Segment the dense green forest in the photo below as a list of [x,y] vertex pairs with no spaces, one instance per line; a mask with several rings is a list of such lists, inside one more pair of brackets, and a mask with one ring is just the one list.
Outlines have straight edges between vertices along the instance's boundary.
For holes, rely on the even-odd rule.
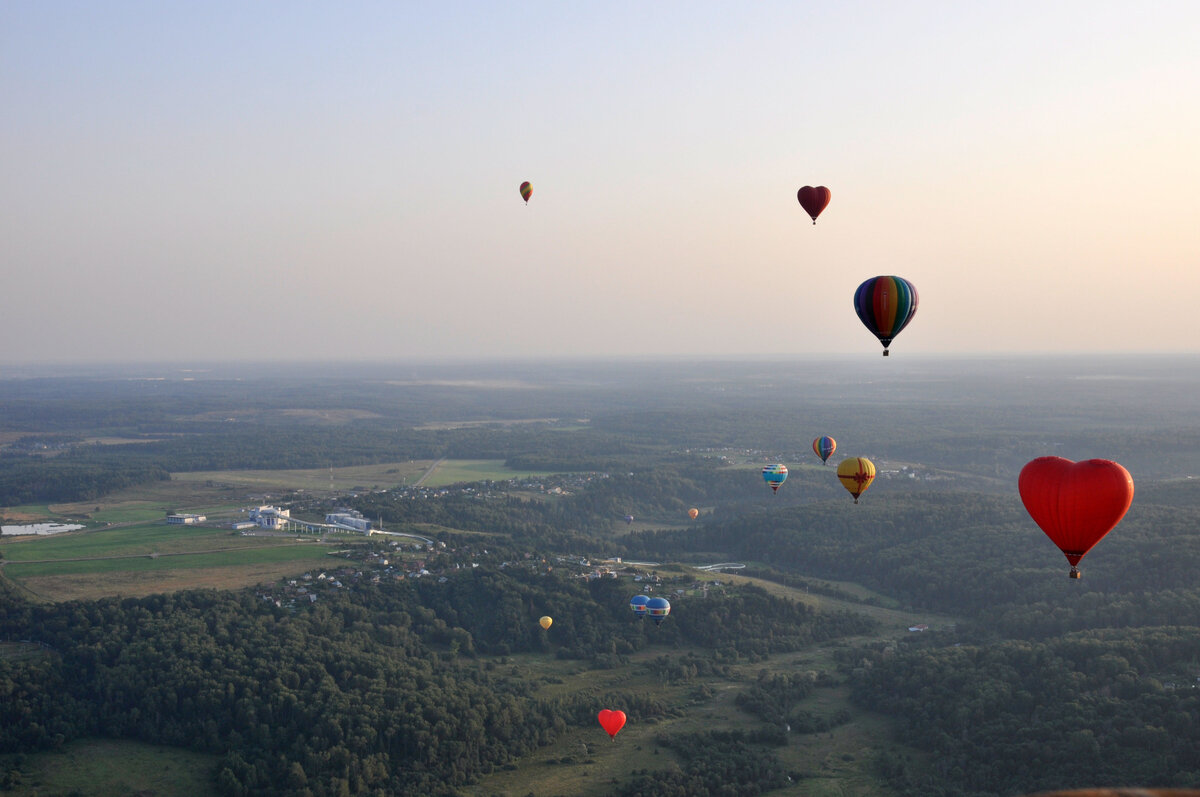
[[[1095,361],[897,365],[888,381],[789,364],[679,364],[478,370],[466,387],[449,370],[307,380],[289,375],[172,380],[45,377],[0,381],[0,505],[87,499],[191,469],[319,467],[444,457],[501,459],[516,467],[553,471],[554,496],[522,485],[486,482],[428,493],[394,490],[295,504],[312,515],[347,504],[397,530],[434,527],[460,569],[438,578],[368,580],[310,603],[289,603],[286,590],[187,593],[35,606],[11,591],[0,597],[0,640],[36,645],[40,655],[0,658],[0,754],[46,751],[87,736],[156,740],[220,755],[214,778],[222,794],[457,794],[619,704],[637,724],[666,720],[674,710],[649,687],[541,696],[550,683],[516,657],[547,657],[603,672],[627,668],[675,686],[731,678],[748,730],[660,732],[653,743],[670,760],[611,784],[611,794],[760,794],[793,787],[810,775],[782,763],[796,740],[859,722],[858,711],[882,714],[893,723],[894,745],[874,750],[871,766],[884,794],[1015,795],[1042,789],[1127,784],[1200,788],[1200,588],[1193,577],[1200,564],[1200,441],[1194,369],[1138,360],[1116,365]],[[1135,475],[1135,501],[1120,526],[1083,559],[1081,581],[1067,579],[1068,562],[1031,521],[1014,489],[1023,462],[1044,454],[1117,459]],[[589,556],[695,564],[738,561],[749,574],[864,609],[822,612],[751,586],[725,587],[680,602],[661,628],[630,619],[628,580],[581,580],[569,563]],[[875,457],[881,474],[856,506],[807,446],[824,432],[838,438],[838,454]],[[956,623],[886,642],[849,642],[876,629],[865,610],[882,605],[951,616]],[[835,667],[738,680],[733,668],[837,642]],[[854,710],[814,714],[806,701],[823,690],[846,690]],[[756,467],[777,460],[792,469],[778,495],[765,488]],[[663,564],[664,589],[693,587],[678,568]],[[535,623],[547,611],[555,616],[552,636]],[[626,514],[653,527],[626,529]],[[683,514],[694,505],[705,509],[694,523]],[[104,435],[142,442],[102,445]],[[698,704],[713,697],[697,684]]]

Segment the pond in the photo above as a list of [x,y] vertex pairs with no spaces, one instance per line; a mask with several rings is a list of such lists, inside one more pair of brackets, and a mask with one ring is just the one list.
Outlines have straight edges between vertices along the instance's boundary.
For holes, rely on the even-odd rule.
[[48,535],[85,528],[83,524],[39,523],[38,524],[16,525],[8,525],[0,526],[0,534],[7,535]]

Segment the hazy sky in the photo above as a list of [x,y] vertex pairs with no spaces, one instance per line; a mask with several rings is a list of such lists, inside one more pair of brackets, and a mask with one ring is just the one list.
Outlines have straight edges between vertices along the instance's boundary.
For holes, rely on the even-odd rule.
[[[878,273],[906,276],[920,291],[920,309],[891,352],[1196,351],[1200,248],[1200,3],[1192,2],[570,2],[78,2],[11,0],[0,5],[0,363],[183,360],[844,353],[879,359],[880,345],[859,323],[850,301],[859,282]],[[833,200],[814,228],[794,197],[802,184],[829,186]],[[528,208],[517,194],[522,180],[534,183]]]

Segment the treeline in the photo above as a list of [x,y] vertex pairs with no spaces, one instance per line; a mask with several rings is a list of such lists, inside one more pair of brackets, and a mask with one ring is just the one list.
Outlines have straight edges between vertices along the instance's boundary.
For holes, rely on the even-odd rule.
[[[862,620],[825,616],[754,589],[687,599],[661,628],[629,616],[627,587],[601,580],[588,583],[540,569],[493,570],[481,567],[453,576],[443,583],[426,578],[321,594],[317,603],[290,610],[253,594],[209,591],[33,606],[6,597],[0,607],[0,638],[35,641],[49,650],[44,656],[0,660],[0,752],[13,753],[55,748],[84,735],[125,738],[186,747],[223,756],[214,776],[222,795],[447,794],[555,739],[566,727],[591,727],[600,708],[620,706],[634,722],[667,715],[667,707],[651,695],[634,691],[599,694],[589,690],[548,700],[532,696],[537,685],[524,668],[476,655],[484,651],[560,654],[598,660],[651,646],[687,645],[711,651],[711,667],[863,629]],[[542,612],[556,618],[549,633],[535,623]]]
[[889,714],[900,724],[899,738],[929,754],[933,765],[917,764],[893,751],[884,751],[877,762],[880,774],[903,795],[991,795],[1136,784],[1145,787],[1196,787],[1200,782],[1200,627],[1083,632],[1041,642],[1012,641],[986,646],[938,647],[921,644],[843,654],[843,664],[853,687],[853,701],[864,708]]
[[139,484],[170,479],[169,472],[155,464],[130,463],[90,462],[64,458],[48,459],[30,457],[19,460],[0,459],[0,506],[12,506],[29,503],[83,501],[96,499],[115,491]]
[[692,734],[658,736],[657,743],[674,751],[681,760],[680,767],[665,770],[636,772],[632,781],[614,792],[617,797],[753,797],[787,785],[792,779],[777,757],[761,748],[765,745],[780,745],[784,743],[783,733],[759,732],[747,734],[740,731],[710,731]]

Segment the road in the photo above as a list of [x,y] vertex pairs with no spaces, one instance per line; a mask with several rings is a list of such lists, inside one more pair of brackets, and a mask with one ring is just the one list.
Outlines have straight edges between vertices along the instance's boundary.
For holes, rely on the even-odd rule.
[[415,487],[419,487],[423,485],[426,480],[432,476],[432,475],[441,464],[445,462],[446,458],[444,457],[434,462],[429,468],[413,485]]

